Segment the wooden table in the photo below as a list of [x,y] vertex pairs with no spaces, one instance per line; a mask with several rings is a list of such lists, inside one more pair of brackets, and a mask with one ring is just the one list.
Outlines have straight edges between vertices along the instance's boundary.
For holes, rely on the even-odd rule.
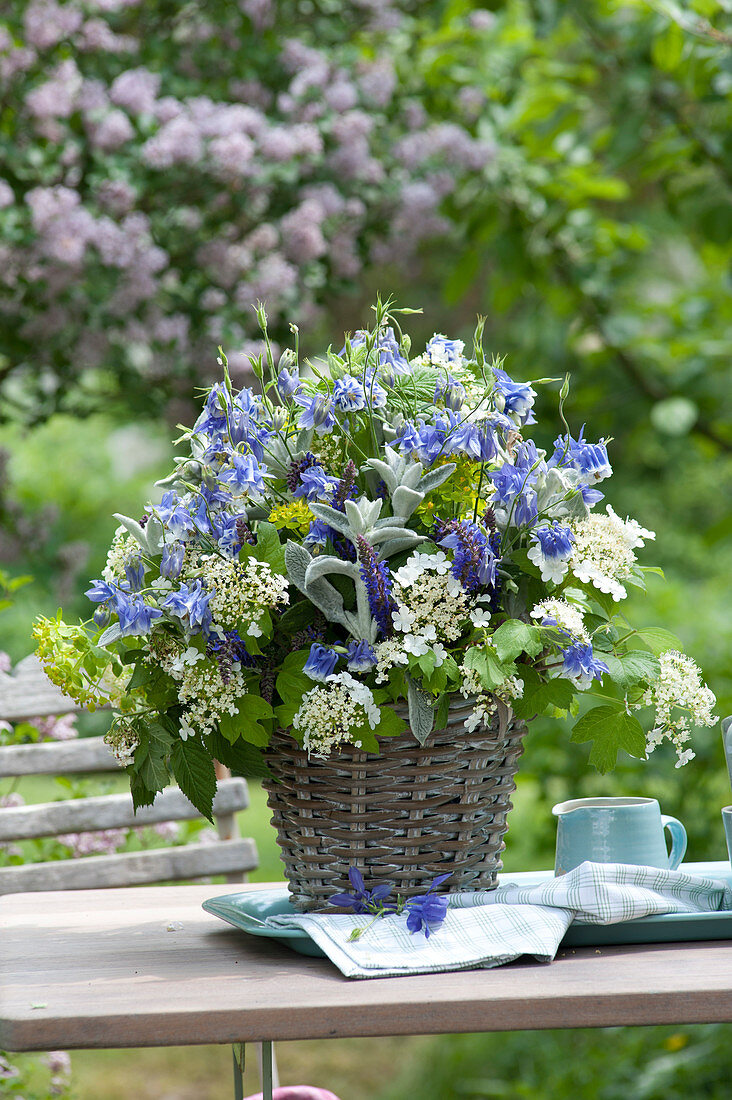
[[345,979],[328,960],[301,957],[282,945],[240,933],[200,909],[205,897],[231,892],[231,886],[198,885],[10,895],[0,900],[0,1048],[14,1051],[135,1047],[512,1030],[732,1021],[732,941],[567,949],[550,965],[524,960],[495,969],[357,981]]

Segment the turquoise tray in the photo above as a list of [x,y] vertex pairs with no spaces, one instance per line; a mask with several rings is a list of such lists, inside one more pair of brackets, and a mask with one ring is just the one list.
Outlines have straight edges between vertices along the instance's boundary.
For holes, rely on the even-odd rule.
[[[646,917],[611,925],[593,925],[573,922],[563,940],[562,946],[592,946],[732,939],[732,911],[691,914],[668,914]],[[294,912],[287,889],[284,885],[210,898],[203,902],[203,909],[248,934],[275,940],[304,955],[323,958],[323,952],[305,932],[297,929],[273,929],[263,924],[267,917]],[[682,863],[681,870],[725,881],[732,886],[732,869],[729,862]],[[553,877],[553,870],[500,875],[500,882],[504,884],[514,882],[523,886],[538,884]]]

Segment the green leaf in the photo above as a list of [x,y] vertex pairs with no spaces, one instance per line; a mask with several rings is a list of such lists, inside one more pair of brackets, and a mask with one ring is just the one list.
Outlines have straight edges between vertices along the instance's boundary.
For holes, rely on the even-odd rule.
[[265,521],[259,521],[257,528],[257,537],[255,553],[258,560],[268,563],[274,572],[286,576],[285,555],[285,547],[281,544],[277,528],[272,524]]
[[487,690],[491,690],[501,684],[509,676],[514,674],[516,670],[514,662],[502,664],[492,652],[473,647],[467,651],[464,662],[467,667],[475,669],[482,685]]
[[216,779],[213,761],[199,741],[190,738],[186,741],[178,740],[174,745],[171,757],[173,774],[182,792],[199,812],[207,819],[213,823],[212,808],[216,787]]
[[152,789],[147,786],[140,773],[131,776],[130,781],[130,789],[133,803],[133,807],[135,811],[143,807],[152,805],[158,791],[154,788]]
[[446,728],[449,715],[450,701],[450,695],[446,693],[439,698],[435,713],[435,729],[442,730]]
[[616,763],[618,750],[623,749],[632,756],[643,759],[646,755],[646,741],[643,729],[638,719],[626,713],[625,709],[609,706],[601,706],[590,710],[575,724],[571,736],[571,742],[578,743],[593,742],[588,760],[603,774],[613,769]]
[[490,640],[501,661],[512,661],[525,651],[529,656],[535,656],[543,649],[540,628],[529,625],[518,619],[507,619],[493,634]]
[[530,719],[554,708],[564,711],[569,710],[577,692],[574,685],[566,679],[554,678],[544,681],[534,669],[527,666],[521,666],[520,677],[524,684],[523,697],[512,702],[511,707],[518,718]]
[[314,682],[302,671],[308,657],[308,653],[304,651],[300,651],[288,655],[276,680],[276,689],[284,703],[300,703],[304,693],[314,686]]
[[232,744],[240,738],[260,747],[265,747],[269,742],[271,732],[260,723],[271,720],[274,716],[273,708],[267,701],[256,695],[246,694],[235,701],[239,711],[236,715],[225,714],[220,718],[218,723],[219,729],[224,738]]
[[389,706],[380,707],[380,719],[379,723],[373,732],[377,736],[390,737],[397,736],[404,732],[408,729],[407,723]]
[[608,665],[610,678],[625,692],[634,685],[642,681],[651,681],[657,678],[659,671],[659,661],[654,655],[643,650],[636,650],[620,657],[610,654],[604,654],[602,659]]
[[244,741],[240,740],[232,745],[217,731],[213,731],[208,737],[208,748],[211,755],[235,774],[248,778],[271,778],[271,773],[264,759],[260,749]]
[[154,672],[147,663],[143,661],[139,661],[135,666],[134,670],[127,685],[127,692],[139,687],[143,687],[153,679]]

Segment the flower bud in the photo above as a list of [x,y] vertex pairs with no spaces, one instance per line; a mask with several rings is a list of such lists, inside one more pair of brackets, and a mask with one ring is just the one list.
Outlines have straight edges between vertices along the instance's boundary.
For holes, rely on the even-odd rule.
[[180,543],[173,543],[164,545],[160,567],[160,572],[161,576],[171,579],[177,578],[180,574],[182,568],[184,557],[184,546]]
[[105,604],[100,604],[95,610],[93,616],[93,620],[96,626],[100,628],[106,627],[109,623],[111,619],[111,613],[108,606]]

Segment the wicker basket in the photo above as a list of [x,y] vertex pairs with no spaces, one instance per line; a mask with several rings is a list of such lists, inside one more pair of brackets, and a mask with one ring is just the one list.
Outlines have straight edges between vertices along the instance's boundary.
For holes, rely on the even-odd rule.
[[495,887],[519,758],[527,728],[501,706],[492,726],[467,734],[462,725],[471,708],[458,696],[451,706],[447,728],[432,733],[422,748],[409,730],[395,738],[381,739],[381,755],[369,754],[346,745],[328,759],[310,758],[287,733],[276,733],[266,757],[274,779],[264,782],[294,905],[301,911],[326,909],[330,895],[350,889],[347,874],[350,866],[358,866],[368,886],[393,881],[396,893],[408,897],[423,893],[436,875],[453,872],[443,890]]

